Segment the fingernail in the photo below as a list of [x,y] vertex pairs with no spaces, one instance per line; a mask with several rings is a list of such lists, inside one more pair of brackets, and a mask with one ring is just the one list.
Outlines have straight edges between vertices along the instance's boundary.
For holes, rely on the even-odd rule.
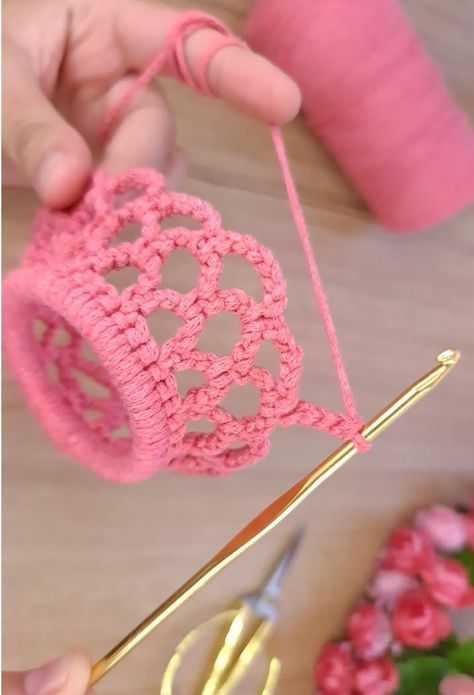
[[66,683],[69,673],[69,659],[66,657],[60,657],[26,673],[24,679],[24,689],[27,695],[51,695],[56,692]]
[[36,187],[40,195],[48,194],[50,187],[58,183],[58,177],[64,172],[67,165],[67,157],[61,152],[51,152],[43,160],[40,165],[36,179]]

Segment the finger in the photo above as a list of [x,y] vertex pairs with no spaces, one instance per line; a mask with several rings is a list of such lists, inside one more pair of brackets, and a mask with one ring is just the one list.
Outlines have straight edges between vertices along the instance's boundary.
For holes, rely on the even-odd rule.
[[[59,695],[82,695],[86,692],[89,681],[91,668],[90,662],[87,656],[83,650],[77,648],[69,651],[69,672],[67,680]],[[28,695],[37,695],[29,693]]]
[[91,168],[91,154],[85,141],[59,114],[41,90],[26,57],[21,50],[13,46],[6,46],[5,51],[5,67],[3,85],[3,149],[17,169],[19,175],[25,177],[36,190],[38,194],[46,204],[55,207],[62,207],[73,203],[80,194],[89,176]]
[[[175,126],[173,117],[164,97],[157,87],[151,86],[140,91],[132,102],[117,126],[110,141],[106,143],[101,167],[110,173],[120,173],[134,167],[153,167],[163,172],[170,161],[175,148]],[[130,76],[123,79],[112,88],[106,97],[105,110],[111,105],[120,100],[122,94],[126,92],[134,78]]]
[[23,672],[10,672],[2,673],[2,692],[6,695],[52,695],[82,695],[86,694],[90,673],[90,664],[85,654],[81,650],[75,649],[65,655],[31,670]]
[[467,676],[459,675],[449,675],[443,679],[440,688],[440,695],[474,695],[474,679]]
[[177,147],[171,154],[169,161],[165,165],[163,171],[168,189],[176,189],[186,174],[187,164],[187,159],[183,150]]
[[[209,66],[208,77],[211,91],[233,107],[251,116],[273,123],[281,123],[291,120],[299,110],[301,101],[299,89],[292,79],[264,58],[243,47],[227,46],[216,53]],[[155,3],[149,3],[144,0],[122,0],[115,6],[117,13],[116,18],[117,28],[127,59],[134,70],[140,71],[146,68],[162,46],[179,13]],[[186,49],[191,70],[197,70],[200,57],[215,38],[215,31],[210,29],[200,29],[193,33],[186,42]]]

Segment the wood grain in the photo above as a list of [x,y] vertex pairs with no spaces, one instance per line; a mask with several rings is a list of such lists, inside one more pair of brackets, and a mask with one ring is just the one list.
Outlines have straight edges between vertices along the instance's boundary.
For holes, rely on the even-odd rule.
[[[321,642],[337,633],[352,602],[364,585],[377,551],[390,528],[421,505],[436,501],[454,502],[473,492],[474,328],[472,317],[474,282],[474,209],[466,210],[428,233],[405,236],[388,235],[371,220],[362,204],[325,152],[314,142],[300,121],[284,129],[289,152],[359,406],[368,417],[431,364],[438,351],[451,345],[463,350],[463,361],[441,387],[378,441],[372,453],[351,463],[320,490],[290,520],[192,600],[99,686],[100,693],[154,693],[165,663],[185,631],[233,601],[239,592],[254,589],[292,529],[304,524],[307,530],[304,546],[287,584],[275,646],[284,663],[279,693],[307,695],[313,692],[311,676],[314,656]],[[161,474],[145,484],[124,488],[103,483],[57,452],[42,433],[6,373],[4,395],[4,664],[10,668],[21,668],[54,655],[72,643],[84,644],[96,659],[179,584],[266,503],[315,465],[335,445],[329,438],[298,428],[276,432],[268,460],[232,477],[214,480]],[[337,408],[336,385],[271,146],[265,127],[175,86],[167,91],[178,115],[179,141],[189,152],[190,168],[182,189],[210,200],[221,212],[227,227],[252,234],[273,249],[283,268],[289,287],[288,321],[306,353],[303,396]],[[473,116],[474,14],[471,0],[407,0],[406,7],[441,67],[458,102]],[[13,267],[29,237],[29,222],[36,203],[31,195],[11,190],[4,192],[4,267]],[[197,3],[238,27],[250,4],[249,0],[203,0]],[[227,269],[230,282],[251,288],[253,279],[238,262]],[[169,272],[177,284],[187,281],[189,269],[175,258]],[[244,393],[233,405],[244,413],[249,404]],[[225,326],[212,340],[222,347],[226,334]],[[185,676],[179,692],[186,695],[193,690]]]

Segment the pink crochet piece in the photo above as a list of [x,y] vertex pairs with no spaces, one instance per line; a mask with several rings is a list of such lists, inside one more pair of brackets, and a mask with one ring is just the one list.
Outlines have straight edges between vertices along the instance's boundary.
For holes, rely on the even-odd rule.
[[[166,191],[162,175],[152,170],[134,170],[112,180],[97,173],[88,192],[72,212],[39,211],[35,219],[33,242],[24,255],[22,266],[7,276],[4,296],[5,342],[10,364],[34,411],[55,443],[105,479],[133,483],[147,478],[159,469],[176,469],[188,473],[223,474],[257,461],[268,452],[270,435],[277,425],[302,424],[366,448],[358,432],[363,422],[356,412],[337,342],[279,132],[271,129],[286,183],[290,202],[308,261],[317,299],[332,351],[347,413],[339,414],[299,399],[298,387],[302,372],[302,352],[285,324],[286,288],[282,273],[271,252],[250,236],[223,229],[219,214],[206,202],[189,195]],[[188,84],[191,80],[184,60],[183,42],[190,31],[209,25],[221,32],[212,51],[204,57],[199,81],[192,79],[195,89],[204,90],[207,65],[217,49],[236,42],[215,19],[189,12],[181,17],[164,49],[107,121],[108,130],[135,91],[172,60],[175,70]],[[221,357],[196,347],[208,319],[224,311],[240,318],[241,334],[230,355]],[[184,294],[162,286],[160,273],[171,251],[185,248],[201,267],[197,287]],[[231,252],[252,265],[260,277],[263,297],[258,301],[239,289],[225,289],[219,286],[223,258]],[[234,385],[253,384],[261,394],[258,413],[239,419],[228,413],[221,403]],[[173,312],[182,322],[174,336],[159,345],[151,335],[146,318],[159,309]],[[268,371],[254,364],[262,342],[269,340],[281,358],[278,378]],[[127,266],[138,269],[138,280],[120,293],[104,276]],[[197,370],[204,376],[204,383],[180,397],[175,376],[185,370]],[[198,230],[180,226],[163,229],[163,222],[172,215],[180,215],[198,222]],[[141,233],[135,242],[116,241],[122,229],[131,222],[141,225]],[[186,433],[186,422],[205,419],[215,425],[212,433]],[[84,388],[84,376],[103,388],[101,396]],[[83,351],[88,344],[100,362],[96,363]],[[35,323],[41,327],[41,335],[35,336]],[[126,425],[130,434],[119,435]]]

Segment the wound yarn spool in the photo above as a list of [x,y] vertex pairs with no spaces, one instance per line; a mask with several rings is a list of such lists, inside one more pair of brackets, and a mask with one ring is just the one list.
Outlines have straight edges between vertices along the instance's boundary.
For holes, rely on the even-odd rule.
[[293,77],[302,90],[303,106],[309,126],[331,153],[382,224],[396,232],[416,231],[437,224],[474,200],[474,133],[467,118],[454,104],[437,69],[429,57],[396,0],[262,0],[258,0],[248,18],[244,32],[249,45],[267,57]]

